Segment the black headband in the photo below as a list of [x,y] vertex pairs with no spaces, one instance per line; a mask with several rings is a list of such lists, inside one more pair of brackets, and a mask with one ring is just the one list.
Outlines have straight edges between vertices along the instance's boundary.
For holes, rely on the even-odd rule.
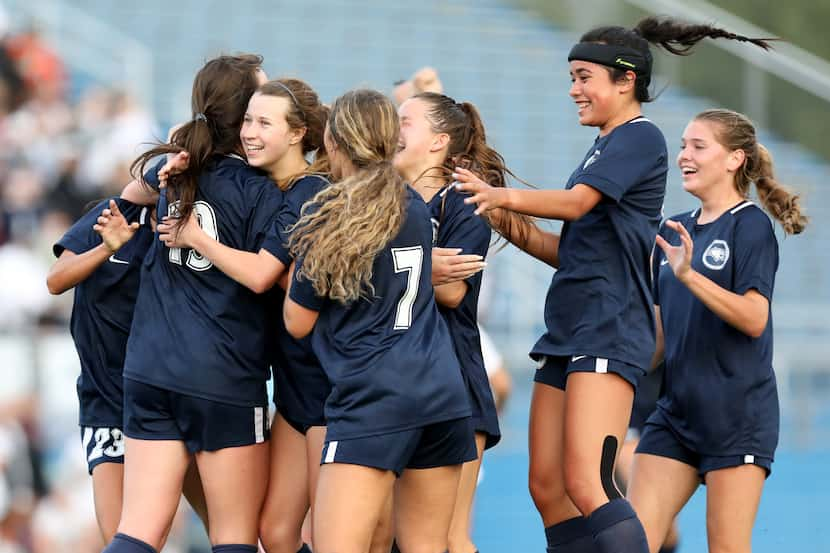
[[568,56],[568,61],[577,60],[592,62],[626,71],[630,70],[650,81],[652,59],[650,53],[645,54],[629,47],[591,42],[580,42],[573,46]]

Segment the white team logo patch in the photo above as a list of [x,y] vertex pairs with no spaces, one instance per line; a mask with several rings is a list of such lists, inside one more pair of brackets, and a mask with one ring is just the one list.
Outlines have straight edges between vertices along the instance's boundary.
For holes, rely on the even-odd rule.
[[583,170],[596,161],[596,160],[600,154],[600,150],[595,150],[595,152],[585,161],[583,166]]
[[702,257],[703,264],[708,268],[714,270],[721,270],[726,264],[729,258],[730,252],[728,245],[724,240],[714,240],[705,250]]

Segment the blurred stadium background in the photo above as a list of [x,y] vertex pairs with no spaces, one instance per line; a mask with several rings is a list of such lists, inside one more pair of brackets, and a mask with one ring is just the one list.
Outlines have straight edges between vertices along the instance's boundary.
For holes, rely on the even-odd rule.
[[[74,381],[79,368],[66,324],[72,296],[49,297],[44,283],[53,243],[81,212],[86,202],[120,190],[128,178],[126,168],[144,143],[158,139],[171,124],[188,117],[191,79],[204,60],[219,53],[252,52],[263,54],[269,76],[298,76],[313,85],[327,102],[355,85],[387,90],[425,64],[438,68],[448,95],[474,102],[481,110],[492,141],[516,173],[532,183],[559,188],[592,139],[595,131],[578,127],[569,96],[566,53],[580,32],[599,24],[631,24],[649,12],[712,21],[744,34],[784,37],[775,54],[761,54],[741,45],[708,43],[687,60],[656,54],[659,101],[644,107],[675,152],[685,122],[705,107],[722,106],[746,112],[760,125],[762,140],[774,154],[780,179],[801,191],[813,225],[801,236],[781,241],[781,261],[775,294],[776,358],[783,422],[778,458],[764,495],[755,531],[755,552],[830,551],[830,531],[824,521],[830,459],[830,235],[824,216],[830,214],[830,198],[821,195],[830,179],[830,109],[830,43],[825,39],[830,3],[823,1],[720,0],[712,4],[696,0],[277,0],[112,2],[108,0],[0,0],[0,311],[0,553],[100,551],[77,427]],[[476,540],[482,551],[543,551],[541,528],[526,488],[526,423],[532,365],[525,353],[542,330],[542,305],[552,271],[508,247],[492,256],[487,270],[491,295],[485,323],[506,357],[516,385],[502,424],[506,439],[487,458],[476,511]],[[705,551],[705,500],[699,492],[681,516],[681,552]],[[184,515],[166,551],[206,551],[201,530]],[[671,169],[665,214],[688,210],[694,199],[683,193],[676,168]],[[11,78],[11,65],[18,66],[23,82]]]

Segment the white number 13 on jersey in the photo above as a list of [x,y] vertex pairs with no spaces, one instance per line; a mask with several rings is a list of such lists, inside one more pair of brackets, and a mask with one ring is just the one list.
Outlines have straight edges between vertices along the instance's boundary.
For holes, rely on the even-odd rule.
[[[218,228],[215,213],[212,207],[207,203],[203,201],[196,201],[193,205],[193,211],[192,216],[195,216],[199,225],[206,234],[215,240],[218,240]],[[186,265],[190,268],[197,271],[204,271],[209,269],[214,265],[208,259],[204,257],[195,250],[190,250],[187,257]],[[181,248],[169,248],[169,261],[182,266],[182,253]],[[178,201],[171,203],[168,207],[168,215],[172,217],[178,216]]]
[[413,306],[416,299],[422,270],[423,250],[422,246],[401,248],[392,248],[394,267],[396,273],[407,272],[407,287],[397,306],[394,329],[398,330],[407,329],[411,326],[413,314]]

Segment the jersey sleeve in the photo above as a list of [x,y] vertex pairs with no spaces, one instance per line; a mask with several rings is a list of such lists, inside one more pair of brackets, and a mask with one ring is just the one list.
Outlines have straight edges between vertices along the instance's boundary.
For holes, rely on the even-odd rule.
[[158,161],[145,171],[142,177],[145,183],[158,192],[160,189],[160,182],[158,176],[159,171],[166,163],[166,156],[162,156]]
[[302,258],[296,259],[295,272],[294,270],[289,296],[291,300],[301,306],[314,311],[319,311],[322,309],[325,299],[318,296],[311,281],[299,275],[302,267]]
[[283,200],[283,194],[273,183],[269,178],[262,176],[251,177],[246,186],[256,191],[255,197],[251,199],[253,208],[249,222],[247,236],[246,249],[255,252],[261,248],[273,226]]
[[601,149],[584,162],[572,179],[575,184],[587,184],[615,202],[619,202],[625,193],[645,179],[659,164],[664,164],[667,155],[665,141],[659,130],[651,123],[629,123],[617,129],[614,134]]
[[765,214],[759,210],[752,212],[747,210],[746,214],[736,226],[733,246],[734,250],[734,293],[743,294],[752,288],[771,301],[773,291],[775,274],[779,263],[778,244],[771,223]]
[[287,194],[271,229],[261,247],[267,250],[286,266],[290,265],[293,260],[287,245],[289,240],[290,233],[288,232],[296,223],[299,219],[303,205],[317,194],[327,183],[325,179],[315,176],[309,176],[297,181]]
[[655,244],[653,247],[651,263],[651,285],[653,303],[656,305],[660,305],[659,283],[659,278],[660,262],[663,258],[663,253],[661,248]]
[[[660,269],[661,265],[665,259],[665,255],[662,249],[657,245],[656,240],[654,241],[651,259],[651,278],[653,302],[656,305],[660,305],[660,290],[659,285]],[[671,244],[673,242],[668,234],[673,233],[676,237],[677,233],[667,227],[664,221],[660,226],[657,235],[662,237]],[[678,220],[676,217],[669,220]]]
[[107,207],[109,203],[109,198],[97,204],[73,224],[60,240],[54,244],[52,250],[56,258],[60,256],[65,250],[69,250],[76,254],[83,253],[95,247],[102,242],[100,235],[92,229],[103,209]]

